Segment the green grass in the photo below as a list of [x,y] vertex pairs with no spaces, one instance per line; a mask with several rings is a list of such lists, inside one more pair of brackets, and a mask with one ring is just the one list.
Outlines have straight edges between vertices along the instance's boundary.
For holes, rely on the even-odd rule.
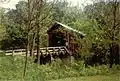
[[[65,63],[61,61],[55,62],[49,65],[50,64],[44,65],[40,65],[33,63],[34,59],[30,58],[28,59],[27,74],[25,78],[25,80],[23,79],[23,75],[25,58],[24,57],[16,56],[15,57],[9,56],[0,55],[0,81],[31,81],[46,81],[44,80],[51,81],[83,81],[115,81],[120,81],[118,78],[120,75],[120,67],[119,65],[115,66],[115,64],[112,69],[109,69],[108,66],[104,65],[102,66],[92,67],[84,68],[83,63],[84,62],[80,62],[74,63],[71,65]],[[72,77],[74,78],[69,78]]]
[[120,76],[88,76],[84,77],[75,77],[62,79],[56,80],[49,80],[52,81],[120,81]]

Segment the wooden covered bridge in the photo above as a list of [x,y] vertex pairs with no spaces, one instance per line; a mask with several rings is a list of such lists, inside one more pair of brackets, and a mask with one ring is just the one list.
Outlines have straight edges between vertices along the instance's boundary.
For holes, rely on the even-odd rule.
[[75,51],[75,49],[77,45],[74,43],[73,44],[73,39],[75,42],[74,38],[75,40],[74,33],[78,34],[78,36],[82,39],[85,35],[85,34],[68,26],[63,24],[59,22],[55,22],[51,28],[47,31],[48,35],[49,45],[49,47],[64,46],[72,53],[76,52]]
[[48,43],[49,41],[48,45],[49,43],[48,47],[44,48],[41,48],[40,51],[41,55],[40,57],[40,61],[43,65],[45,63],[41,61],[43,61],[42,59],[46,60],[44,61],[46,62],[50,62],[50,61],[53,57],[54,59],[59,58],[61,59],[66,58],[73,56],[75,56],[73,55],[77,53],[76,52],[78,45],[76,44],[79,44],[72,41],[76,41],[75,38],[74,34],[75,35],[79,36],[80,40],[79,38],[79,42],[85,35],[85,34],[68,26],[63,24],[59,22],[55,22],[49,30],[47,31],[48,35]]
[[[76,50],[78,46],[77,43],[73,42],[73,40],[75,41],[74,33],[75,34],[78,36],[79,36],[80,40],[85,36],[85,34],[68,26],[63,24],[59,22],[55,22],[49,30],[47,31],[49,44],[48,47],[42,48],[40,48],[40,55],[42,55],[41,59],[42,58],[45,57],[43,58],[47,59],[49,58],[44,58],[49,56],[50,57],[52,56],[54,58],[58,57],[63,58],[61,57],[71,56],[76,53]],[[16,56],[18,52],[20,55],[19,51],[21,52],[24,52],[25,54],[25,50],[21,50],[21,51],[19,50],[17,50],[13,52],[16,53]],[[34,53],[36,56],[37,51],[35,49]],[[5,53],[9,55],[11,53]]]

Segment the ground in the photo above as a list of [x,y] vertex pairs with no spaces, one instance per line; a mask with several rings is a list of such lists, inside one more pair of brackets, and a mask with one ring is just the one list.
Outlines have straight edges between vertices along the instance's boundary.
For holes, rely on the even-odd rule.
[[50,80],[53,81],[120,81],[120,75],[116,75],[118,76],[93,76],[79,77],[75,77],[62,79],[56,80]]

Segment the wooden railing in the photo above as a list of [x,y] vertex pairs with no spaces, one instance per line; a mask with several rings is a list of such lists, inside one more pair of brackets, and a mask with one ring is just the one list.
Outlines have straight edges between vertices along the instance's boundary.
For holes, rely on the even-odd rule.
[[13,50],[9,50],[5,51],[5,55],[14,55],[12,56],[17,55],[25,55],[26,51],[26,49],[17,49]]
[[[70,53],[66,47],[64,46],[60,46],[62,47],[48,47],[40,48],[40,54],[44,54],[42,55],[49,54],[53,54],[54,53],[58,55],[61,51],[64,55],[66,52],[70,54]],[[16,55],[20,55],[25,56],[26,52],[26,49],[18,49],[14,50],[7,50],[5,55],[14,55],[12,56]],[[34,55],[37,55],[37,50],[34,50]],[[30,56],[30,52],[29,50],[29,54]]]

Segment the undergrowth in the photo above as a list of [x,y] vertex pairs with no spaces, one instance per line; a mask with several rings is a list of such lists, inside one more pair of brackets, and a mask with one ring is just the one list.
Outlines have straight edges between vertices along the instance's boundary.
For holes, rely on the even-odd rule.
[[4,56],[0,57],[0,79],[1,81],[6,80],[13,80],[11,81],[15,80],[20,81],[18,80],[23,81],[21,80],[30,81],[42,81],[55,79],[59,79],[68,77],[72,77],[87,76],[104,75],[116,74],[116,73],[120,72],[120,66],[118,65],[114,65],[112,69],[109,69],[108,65],[104,65],[91,67],[90,66],[86,68],[85,68],[83,63],[82,61],[73,63],[72,64],[68,64],[68,65],[61,61],[53,62],[50,64],[44,65],[40,65],[33,63],[34,59],[30,58],[28,59],[27,74],[25,78],[26,79],[23,79],[24,63],[24,59],[25,59],[24,57],[16,56],[15,57],[9,56]]

